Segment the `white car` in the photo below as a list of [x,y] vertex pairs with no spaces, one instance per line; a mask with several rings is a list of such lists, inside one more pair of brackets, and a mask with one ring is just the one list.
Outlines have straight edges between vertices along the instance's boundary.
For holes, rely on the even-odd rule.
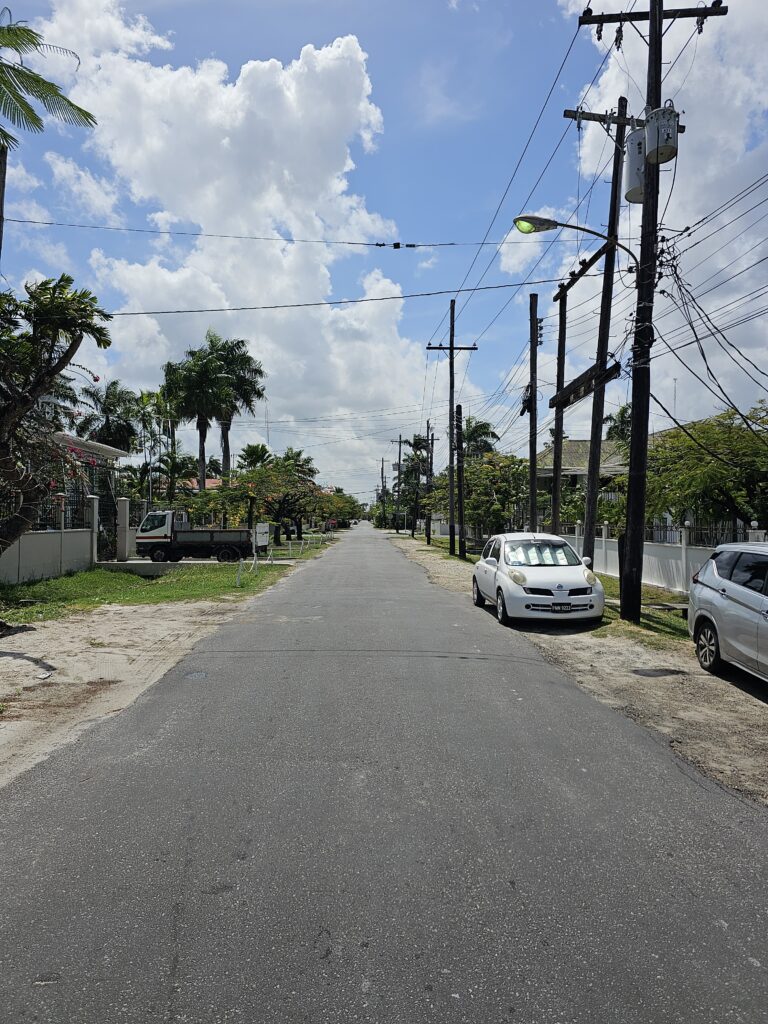
[[482,607],[487,600],[495,604],[499,623],[506,624],[512,619],[550,620],[563,618],[594,621],[602,618],[605,598],[602,585],[590,568],[590,558],[581,559],[567,541],[558,536],[548,534],[506,533],[491,537],[473,571],[473,599],[476,606]]
[[698,660],[705,671],[716,672],[723,661],[734,664],[768,683],[768,544],[764,543],[721,544],[692,578],[689,597],[688,630],[695,643]]

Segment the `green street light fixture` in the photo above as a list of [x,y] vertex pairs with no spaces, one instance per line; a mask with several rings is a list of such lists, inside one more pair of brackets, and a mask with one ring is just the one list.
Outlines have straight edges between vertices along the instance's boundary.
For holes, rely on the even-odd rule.
[[514,218],[513,222],[518,231],[524,234],[529,234],[549,231],[559,228],[569,229],[589,234],[602,239],[609,244],[613,244],[627,253],[633,259],[636,269],[639,264],[638,258],[632,250],[625,246],[616,239],[612,239],[605,234],[585,226],[567,223],[534,215],[522,215]]

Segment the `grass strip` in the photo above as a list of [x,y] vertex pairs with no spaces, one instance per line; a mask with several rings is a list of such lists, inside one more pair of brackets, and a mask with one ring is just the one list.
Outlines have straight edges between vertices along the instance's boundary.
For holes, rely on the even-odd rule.
[[9,623],[22,624],[61,618],[76,612],[92,610],[104,604],[137,605],[192,600],[214,600],[226,597],[246,598],[265,590],[289,571],[291,567],[260,564],[257,572],[242,571],[240,588],[236,587],[237,565],[213,565],[206,566],[199,565],[175,568],[160,577],[146,578],[128,572],[94,569],[52,579],[14,585],[0,584],[0,617]]

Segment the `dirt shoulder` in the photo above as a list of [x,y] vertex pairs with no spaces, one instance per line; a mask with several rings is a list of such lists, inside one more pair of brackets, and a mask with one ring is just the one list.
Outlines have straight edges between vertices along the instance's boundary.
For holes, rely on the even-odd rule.
[[241,604],[236,600],[224,598],[217,601],[183,601],[161,604],[128,606],[112,605],[31,626],[17,626],[10,634],[0,637],[0,704],[5,707],[0,719],[0,787],[44,759],[55,749],[77,738],[90,725],[125,708],[191,650],[195,644],[232,616]]
[[[702,671],[688,643],[647,635],[638,640],[626,635],[611,636],[604,626],[598,631],[546,625],[524,629],[525,636],[539,648],[545,658],[556,665],[598,699],[641,724],[651,727],[665,736],[673,750],[711,778],[737,792],[768,805],[768,687],[736,669],[719,678]],[[470,598],[472,566],[451,558],[419,541],[392,535],[389,540],[410,558],[423,566],[432,582]]]

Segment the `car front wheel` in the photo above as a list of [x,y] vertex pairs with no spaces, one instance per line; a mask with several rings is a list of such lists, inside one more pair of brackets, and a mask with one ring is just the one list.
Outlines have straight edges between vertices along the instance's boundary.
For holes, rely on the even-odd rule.
[[708,619],[696,631],[696,652],[699,663],[704,670],[712,673],[717,671],[722,663],[719,648],[719,640],[716,628]]
[[473,578],[472,588],[473,600],[474,605],[478,607],[482,607],[485,605],[485,601],[479,589],[476,578]]
[[505,626],[509,624],[509,618],[506,607],[504,596],[500,587],[497,591],[496,602],[496,609],[498,622]]

